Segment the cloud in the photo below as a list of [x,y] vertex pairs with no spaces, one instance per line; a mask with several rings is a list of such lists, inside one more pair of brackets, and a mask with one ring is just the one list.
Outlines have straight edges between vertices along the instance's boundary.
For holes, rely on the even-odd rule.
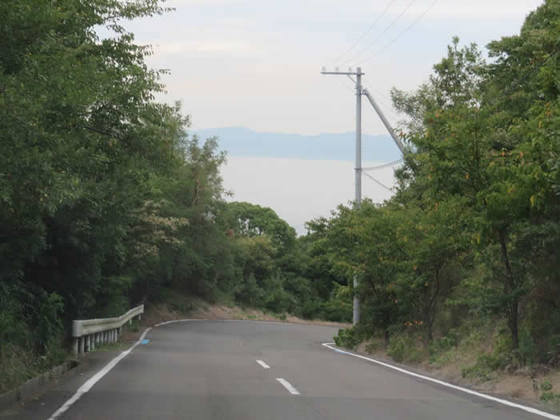
[[202,41],[165,42],[162,42],[154,45],[154,51],[159,54],[168,55],[200,53],[219,54],[232,54],[253,52],[257,49],[249,43],[241,41],[200,40]]
[[239,4],[245,2],[245,0],[170,0],[165,3],[165,7],[177,7],[181,6],[202,5],[204,6],[209,5],[218,5],[235,4]]
[[[528,10],[532,10],[542,4],[543,0],[471,0],[467,2],[459,1],[449,1],[439,0],[429,14],[429,19],[443,19],[448,18],[464,20],[503,20],[518,19],[525,16]],[[428,1],[424,0],[423,2],[415,7],[411,7],[409,14],[412,17],[419,15],[429,6]]]

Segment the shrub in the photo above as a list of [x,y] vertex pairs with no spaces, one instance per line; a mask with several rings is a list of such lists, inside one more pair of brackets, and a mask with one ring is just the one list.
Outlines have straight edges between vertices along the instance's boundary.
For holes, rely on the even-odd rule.
[[431,355],[435,354],[439,354],[448,351],[457,346],[458,342],[458,335],[452,330],[445,336],[437,339],[432,342],[429,347],[430,353]]
[[361,338],[360,338],[356,328],[352,327],[352,328],[341,329],[338,331],[338,335],[334,337],[335,344],[339,347],[350,348],[348,349],[353,349],[361,342]]
[[492,354],[484,354],[478,357],[476,363],[472,366],[462,369],[462,376],[465,378],[472,378],[477,379],[483,382],[490,381],[493,377],[493,372],[504,369],[509,362],[509,354],[494,353]]
[[391,337],[387,351],[388,355],[397,362],[406,362],[417,363],[423,360],[424,356],[424,349],[422,343],[407,335],[403,334],[397,336]]

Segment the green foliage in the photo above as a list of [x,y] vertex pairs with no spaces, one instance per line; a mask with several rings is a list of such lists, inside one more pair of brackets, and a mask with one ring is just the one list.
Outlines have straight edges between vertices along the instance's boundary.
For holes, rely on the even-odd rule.
[[351,315],[351,308],[348,303],[352,297],[340,293],[339,283],[328,280],[332,278],[328,273],[325,279],[325,270],[329,270],[330,266],[325,267],[322,254],[318,253],[315,247],[316,243],[310,237],[296,238],[294,230],[271,209],[243,202],[233,202],[227,204],[221,217],[228,233],[234,262],[233,298],[241,305],[259,308],[278,314],[290,313],[307,319],[320,318],[335,321],[347,321]]
[[[315,317],[324,319],[329,321],[350,322],[352,321],[352,308],[351,295],[349,287],[335,283],[331,295],[328,300],[321,302],[315,313]],[[308,316],[306,317],[310,318],[313,316]]]
[[61,298],[55,293],[48,294],[43,291],[37,294],[29,293],[22,284],[5,287],[0,282],[0,372],[0,393],[8,390],[22,382],[36,375],[54,364],[61,363],[67,355],[63,345],[63,334],[61,316],[63,307]]
[[336,346],[350,349],[354,349],[363,339],[363,338],[357,330],[356,328],[343,328],[338,331],[338,334],[334,337],[334,341]]
[[401,334],[392,337],[387,348],[387,354],[397,362],[412,363],[417,363],[423,360],[425,356],[425,352],[424,345],[421,340],[416,339],[412,336],[408,334]]
[[265,287],[266,293],[264,305],[266,309],[274,313],[281,314],[287,312],[294,312],[295,305],[295,301],[292,295],[287,292],[284,287],[284,279],[277,275],[267,280]]
[[490,62],[476,45],[461,46],[455,37],[444,58],[435,65],[432,76],[414,92],[392,91],[394,106],[408,118],[402,129],[407,146],[402,167],[397,170],[398,192],[390,200],[378,205],[366,201],[358,208],[341,206],[327,219],[319,219],[308,224],[316,248],[322,251],[325,264],[344,286],[350,287],[354,278],[359,280],[359,288],[350,292],[360,296],[362,310],[361,325],[373,333],[383,335],[391,355],[400,360],[422,357],[421,344],[428,347],[431,359],[437,361],[452,353],[455,346],[466,346],[475,333],[461,327],[479,320],[482,327],[491,321],[507,327],[494,337],[493,350],[464,371],[465,376],[487,379],[494,370],[538,363],[559,364],[560,308],[559,292],[560,202],[559,190],[560,132],[560,96],[559,77],[560,4],[549,0],[529,15],[519,35],[505,37],[489,45]]
[[551,402],[560,403],[560,394],[552,392],[543,392],[540,396],[540,400],[546,402]]
[[47,294],[43,292],[38,299],[38,304],[35,316],[35,320],[34,324],[37,329],[37,345],[41,348],[41,352],[48,353],[50,349],[57,340],[59,341],[63,331],[61,318],[63,311],[63,299],[56,293]]
[[228,204],[226,217],[234,234],[247,237],[252,237],[265,235],[269,237],[278,251],[282,253],[286,252],[294,246],[296,238],[295,230],[279,217],[272,209],[249,203],[243,202],[233,202]]
[[476,363],[472,366],[462,369],[462,376],[465,378],[470,378],[479,380],[481,382],[486,382],[494,378],[494,371],[502,369],[506,366],[506,361],[497,355],[491,354],[483,354],[477,358]]
[[[145,60],[150,48],[137,45],[120,21],[164,12],[158,0],[102,1],[22,2],[9,0],[0,5],[1,24],[0,91],[0,240],[0,345],[2,373],[8,363],[18,364],[13,352],[23,349],[21,363],[30,367],[8,381],[11,385],[41,368],[34,359],[46,367],[58,360],[72,319],[120,315],[132,305],[157,296],[160,288],[171,286],[213,299],[217,288],[226,288],[233,279],[233,255],[218,216],[224,206],[219,168],[225,159],[214,138],[202,142],[185,134],[190,120],[182,116],[180,107],[155,103],[154,96],[163,89],[159,81],[160,72],[148,69]],[[112,35],[100,40],[98,28],[103,28]]]
[[458,345],[459,338],[457,332],[451,331],[445,336],[437,339],[430,343],[429,350],[431,356],[437,355],[448,351],[454,348]]
[[543,391],[551,391],[553,387],[551,383],[549,381],[545,381],[540,384],[540,390]]
[[[407,147],[402,167],[397,171],[398,194],[380,205],[366,200],[359,206],[339,206],[330,217],[309,221],[307,235],[301,237],[271,209],[243,202],[225,203],[219,170],[225,159],[215,139],[202,140],[188,135],[189,118],[182,115],[180,106],[159,104],[153,99],[162,89],[159,71],[148,69],[145,60],[150,48],[137,45],[120,21],[165,12],[158,0],[45,2],[8,0],[0,3],[0,147],[0,345],[1,391],[63,357],[63,341],[72,318],[117,315],[135,303],[166,298],[169,290],[213,301],[223,299],[277,313],[350,322],[353,295],[360,295],[363,316],[358,327],[339,331],[336,344],[352,348],[367,337],[383,337],[389,355],[401,362],[416,362],[428,355],[437,361],[457,346],[481,339],[480,333],[464,326],[494,322],[508,327],[494,339],[493,350],[464,371],[465,376],[488,380],[494,370],[534,363],[560,364],[560,86],[560,4],[547,0],[527,18],[520,33],[489,44],[490,61],[476,45],[461,46],[456,38],[428,81],[413,92],[392,91],[395,107],[409,119],[402,128]],[[99,39],[100,26],[113,36]]]

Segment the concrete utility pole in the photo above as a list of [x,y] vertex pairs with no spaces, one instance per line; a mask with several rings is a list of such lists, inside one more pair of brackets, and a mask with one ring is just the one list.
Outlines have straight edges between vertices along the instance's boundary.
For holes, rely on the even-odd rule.
[[[363,93],[362,86],[362,78],[363,74],[360,67],[357,67],[355,71],[351,69],[345,72],[336,70],[334,71],[327,71],[323,68],[320,74],[329,75],[345,75],[355,82],[356,94],[356,133],[355,156],[355,203],[358,208],[361,204],[362,198],[362,163],[361,148],[362,144],[361,113],[361,98]],[[353,282],[354,293],[353,300],[353,325],[356,325],[360,319],[360,304],[357,292],[358,284],[358,279],[357,275],[354,275]],[[355,79],[351,77],[355,75]]]

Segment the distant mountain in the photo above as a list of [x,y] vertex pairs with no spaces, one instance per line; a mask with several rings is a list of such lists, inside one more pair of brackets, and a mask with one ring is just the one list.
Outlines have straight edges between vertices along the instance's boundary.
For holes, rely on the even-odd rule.
[[[198,135],[202,139],[214,136],[218,137],[220,149],[227,151],[229,156],[242,157],[265,157],[290,158],[316,160],[330,160],[353,161],[355,152],[355,134],[352,132],[331,134],[307,135],[256,132],[242,127],[226,127],[221,128],[196,130],[190,133]],[[389,135],[372,135],[364,134],[362,150],[363,161],[394,161],[401,157],[400,152]]]

